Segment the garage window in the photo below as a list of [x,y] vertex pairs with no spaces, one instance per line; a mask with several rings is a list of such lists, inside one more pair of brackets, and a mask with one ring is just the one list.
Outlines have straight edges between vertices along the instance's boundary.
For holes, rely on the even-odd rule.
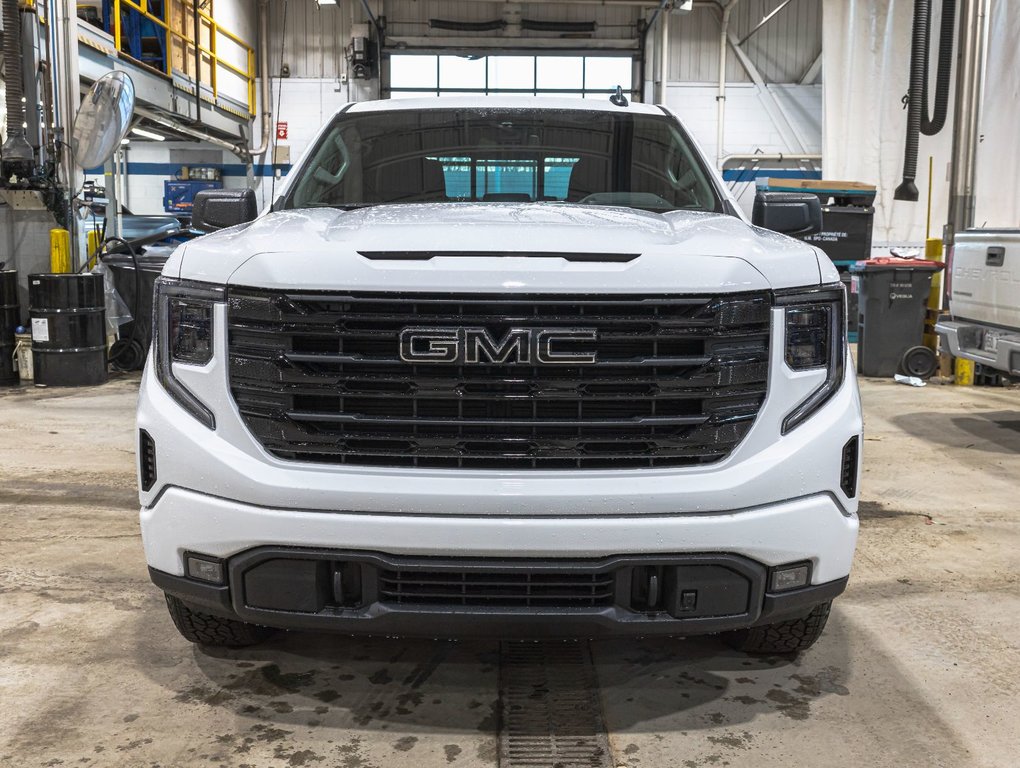
[[495,55],[475,57],[416,54],[399,54],[389,56],[389,84],[386,90],[390,98],[402,98],[471,94],[513,94],[568,97],[603,97],[614,92],[619,85],[626,91],[633,91],[633,59],[629,56],[609,56]]

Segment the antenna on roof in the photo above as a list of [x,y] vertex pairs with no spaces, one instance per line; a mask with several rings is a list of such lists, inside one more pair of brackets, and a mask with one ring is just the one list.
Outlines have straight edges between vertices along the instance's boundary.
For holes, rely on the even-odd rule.
[[617,85],[615,93],[610,96],[610,101],[615,105],[621,107],[625,107],[629,105],[629,101],[625,96],[621,85]]

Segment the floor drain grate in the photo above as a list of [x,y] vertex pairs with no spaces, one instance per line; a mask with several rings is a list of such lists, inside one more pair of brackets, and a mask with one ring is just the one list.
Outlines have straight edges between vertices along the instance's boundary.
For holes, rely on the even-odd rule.
[[604,768],[613,766],[602,714],[598,685],[589,645],[585,643],[538,643],[506,642],[501,645],[500,674],[501,725],[500,734],[500,768]]

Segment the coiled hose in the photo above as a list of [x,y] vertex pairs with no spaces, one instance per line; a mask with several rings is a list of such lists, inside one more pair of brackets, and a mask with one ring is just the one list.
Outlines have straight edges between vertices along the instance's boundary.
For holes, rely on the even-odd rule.
[[915,0],[913,23],[909,92],[907,97],[908,111],[903,177],[901,184],[895,189],[894,200],[917,201],[919,196],[915,182],[919,147],[919,135],[923,133],[929,136],[935,135],[943,129],[948,114],[949,91],[952,68],[953,38],[956,10],[956,0],[943,0],[939,42],[939,52],[936,79],[934,113],[929,119],[928,110],[928,86],[930,39],[930,0]]
[[116,370],[124,372],[138,370],[143,367],[145,359],[145,347],[138,332],[139,326],[139,311],[141,299],[141,272],[136,250],[131,242],[118,237],[106,237],[106,244],[113,243],[119,243],[127,248],[132,260],[134,275],[134,305],[132,309],[132,331],[129,337],[118,339],[112,346],[109,353],[109,363]]

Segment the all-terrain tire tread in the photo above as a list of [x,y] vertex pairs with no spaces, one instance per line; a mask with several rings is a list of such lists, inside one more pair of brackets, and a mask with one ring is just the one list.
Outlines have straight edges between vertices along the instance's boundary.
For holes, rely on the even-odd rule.
[[831,601],[817,606],[804,617],[751,628],[744,633],[740,633],[737,644],[740,649],[750,654],[793,654],[807,649],[821,636],[830,613]]
[[202,612],[192,608],[175,596],[165,594],[167,606],[171,617],[180,634],[190,642],[206,646],[231,647],[244,647],[259,643],[271,636],[274,631],[270,628]]

